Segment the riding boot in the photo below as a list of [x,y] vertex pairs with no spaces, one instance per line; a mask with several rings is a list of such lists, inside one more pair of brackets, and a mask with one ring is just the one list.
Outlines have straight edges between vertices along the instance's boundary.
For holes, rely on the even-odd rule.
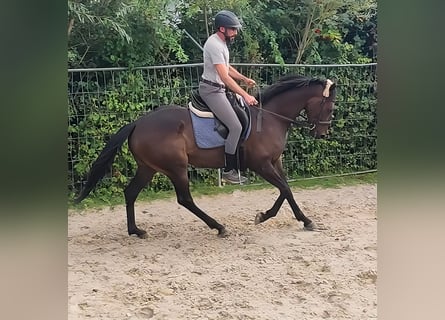
[[241,184],[247,181],[246,177],[240,175],[239,170],[238,160],[236,154],[232,155],[232,154],[225,153],[225,162],[226,164],[222,174],[222,178],[228,182],[231,183],[237,184]]

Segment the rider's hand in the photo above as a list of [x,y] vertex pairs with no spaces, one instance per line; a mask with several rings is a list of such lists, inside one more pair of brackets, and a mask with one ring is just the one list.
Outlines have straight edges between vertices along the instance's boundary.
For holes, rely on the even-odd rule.
[[248,105],[257,105],[258,103],[258,102],[254,96],[247,94],[244,98],[244,99]]
[[254,87],[256,84],[256,83],[253,79],[247,78],[245,78],[244,81],[245,84],[250,88]]

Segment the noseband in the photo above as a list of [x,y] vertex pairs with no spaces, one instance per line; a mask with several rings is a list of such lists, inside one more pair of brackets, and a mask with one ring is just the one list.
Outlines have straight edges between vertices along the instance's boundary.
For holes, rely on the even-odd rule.
[[321,106],[319,115],[318,117],[318,121],[316,123],[310,124],[310,130],[311,130],[315,129],[317,124],[324,125],[331,125],[332,121],[332,120],[325,121],[319,120],[322,114],[324,105],[326,101],[326,97],[323,97],[322,101],[320,103]]

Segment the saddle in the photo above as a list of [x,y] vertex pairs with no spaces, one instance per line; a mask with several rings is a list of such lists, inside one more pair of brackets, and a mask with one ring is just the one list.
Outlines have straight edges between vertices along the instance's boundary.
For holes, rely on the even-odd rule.
[[[228,135],[228,129],[212,112],[204,101],[199,94],[198,90],[193,90],[191,93],[191,100],[188,105],[190,112],[201,118],[215,118],[215,125],[214,129],[222,138],[226,139]],[[242,97],[230,91],[226,91],[226,95],[234,110],[242,126],[242,130],[240,138],[241,142],[242,141],[247,138],[248,133],[250,128],[250,110],[244,101]]]

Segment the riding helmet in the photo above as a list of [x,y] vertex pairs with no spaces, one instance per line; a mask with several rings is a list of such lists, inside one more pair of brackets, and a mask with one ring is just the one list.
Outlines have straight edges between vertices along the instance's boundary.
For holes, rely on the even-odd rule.
[[215,28],[219,30],[219,27],[231,28],[235,28],[239,29],[243,28],[238,18],[233,12],[227,10],[223,10],[218,12],[215,16]]

